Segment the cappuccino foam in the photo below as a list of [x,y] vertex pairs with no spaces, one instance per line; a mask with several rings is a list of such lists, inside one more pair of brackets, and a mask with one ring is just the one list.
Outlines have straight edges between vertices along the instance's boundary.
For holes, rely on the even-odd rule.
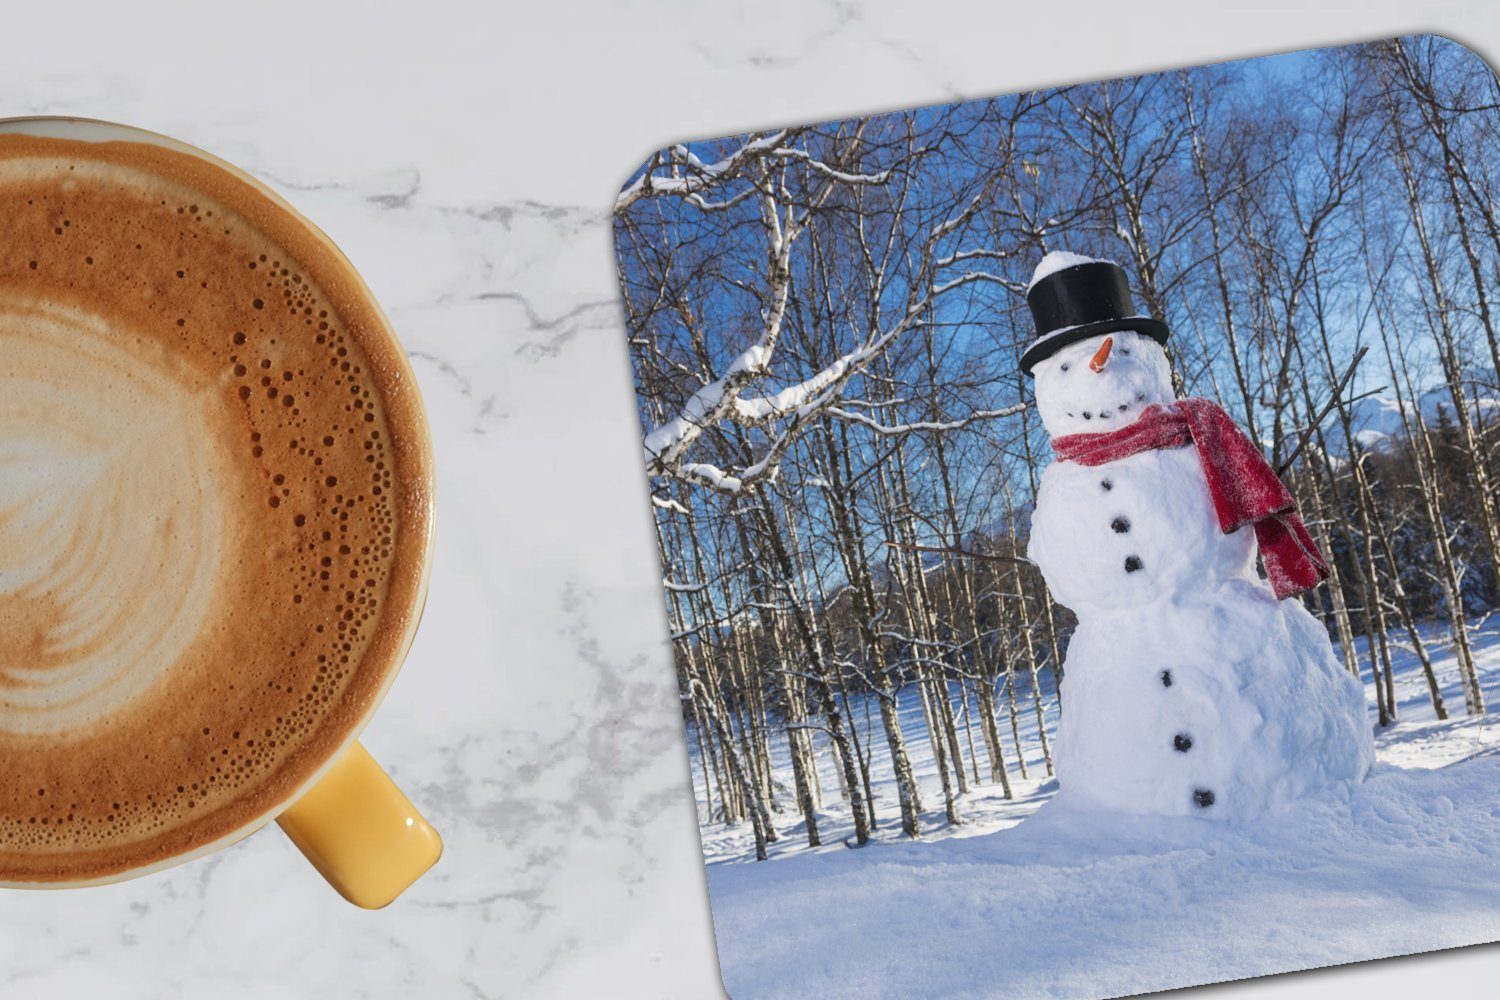
[[84,882],[159,864],[236,835],[282,806],[362,726],[398,665],[418,610],[430,525],[424,423],[406,365],[360,280],[331,244],[258,187],[205,159],[144,142],[92,142],[0,135],[0,589],[0,883]]

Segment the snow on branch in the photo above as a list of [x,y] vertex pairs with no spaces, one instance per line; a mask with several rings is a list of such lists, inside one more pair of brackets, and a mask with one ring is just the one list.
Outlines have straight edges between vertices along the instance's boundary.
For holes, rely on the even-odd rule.
[[950,421],[919,421],[890,425],[881,423],[863,414],[832,406],[824,411],[831,417],[863,425],[878,434],[892,436],[921,431],[940,432],[961,429],[977,421],[1007,417],[1018,413],[1025,409],[1026,403],[1020,403],[1003,409],[977,411],[965,417]]
[[780,147],[770,151],[770,155],[779,158],[800,160],[815,171],[828,178],[847,184],[884,184],[890,177],[892,172],[890,168],[871,174],[845,172],[831,167],[812,156],[806,150],[794,147]]
[[651,499],[652,504],[657,508],[679,514],[686,515],[691,513],[684,505],[673,499],[660,497],[652,494]]
[[[699,206],[704,208],[701,193],[737,176],[747,163],[778,148],[796,136],[792,130],[783,129],[768,135],[756,137],[723,159],[707,165],[685,146],[680,144],[656,154],[640,177],[623,189],[617,199],[614,209],[615,213],[623,213],[640,200],[657,194],[697,199]],[[661,167],[666,167],[666,173],[655,173]]]
[[709,487],[724,492],[736,493],[742,491],[744,484],[742,479],[728,474],[718,467],[708,463],[681,463],[675,470],[678,477],[692,483]]
[[[942,268],[970,260],[983,259],[1002,261],[1010,260],[1015,255],[1009,252],[984,248],[976,248],[967,250],[961,250],[947,256],[939,258],[934,262],[937,268]],[[1024,290],[1022,283],[1017,283]]]
[[[762,371],[745,368],[742,354],[731,368],[731,373],[696,392],[677,417],[648,434],[645,439],[647,472],[653,475],[671,475],[724,492],[739,493],[775,476],[777,462],[801,430],[838,400],[841,387],[887,349],[893,341],[916,325],[917,318],[941,295],[979,278],[979,274],[969,274],[938,286],[912,304],[898,322],[802,382],[765,397],[739,400],[738,391]],[[786,422],[762,457],[735,476],[707,463],[682,463],[679,458],[703,430],[726,419],[745,426],[763,426],[779,419]],[[839,418],[857,420],[860,415],[844,409]],[[732,378],[738,370],[744,377]],[[950,429],[933,425],[932,430]]]
[[685,145],[678,144],[656,154],[639,177],[620,192],[614,208],[615,213],[623,213],[640,200],[657,195],[681,197],[704,211],[722,210],[739,204],[755,194],[754,187],[738,192],[723,201],[709,201],[703,194],[741,175],[746,165],[759,158],[800,162],[825,179],[847,185],[878,185],[888,181],[892,173],[891,167],[872,173],[845,171],[832,166],[805,149],[790,144],[801,134],[798,130],[783,129],[766,135],[755,137],[727,156],[713,163],[705,163]]
[[[763,395],[748,395],[750,387],[769,376],[790,299],[793,245],[834,190],[846,186],[885,183],[895,168],[866,173],[834,169],[791,143],[796,135],[785,131],[754,139],[718,162],[705,165],[686,147],[674,147],[622,193],[617,212],[651,194],[694,195],[730,177],[758,172],[747,196],[756,198],[766,250],[766,268],[759,312],[760,334],[719,373],[703,373],[703,381],[674,415],[644,435],[643,448],[647,475],[665,476],[726,493],[744,493],[775,477],[780,459],[804,428],[825,416],[866,425],[881,434],[955,430],[975,421],[1005,416],[1018,410],[982,411],[954,421],[886,425],[855,411],[861,400],[839,407],[844,387],[890,348],[896,340],[921,324],[940,298],[973,283],[991,282],[1015,292],[1017,285],[990,271],[973,269],[939,280],[938,273],[954,266],[1006,260],[1005,253],[983,248],[962,249],[938,257],[938,243],[961,236],[991,192],[988,181],[952,215],[931,227],[919,243],[916,271],[906,308],[887,327],[869,332],[861,343],[804,379]],[[728,423],[761,430],[770,439],[760,455],[738,471],[688,459],[688,452],[705,430]],[[768,162],[802,164],[823,180],[810,198],[792,199],[783,183],[768,183]],[[664,175],[655,171],[665,155],[671,170]]]
[[646,435],[644,441],[648,470],[672,463],[704,429],[718,422],[735,403],[738,387],[764,372],[779,331],[779,319],[785,304],[785,282],[778,295],[777,324],[765,330],[760,340],[746,349],[732,362],[724,376],[700,388],[688,400],[677,415]]
[[1024,403],[1000,410],[980,411],[955,421],[884,425],[855,411],[834,407],[840,388],[915,324],[915,319],[937,295],[965,283],[960,280],[941,286],[912,306],[900,322],[808,378],[773,395],[745,400],[726,395],[726,379],[720,379],[692,397],[683,411],[702,412],[701,395],[716,401],[712,409],[717,421],[726,419],[744,426],[764,426],[779,420],[785,421],[762,456],[736,476],[708,463],[668,463],[668,453],[679,455],[686,447],[688,430],[694,439],[711,423],[682,415],[646,436],[647,471],[652,474],[668,474],[724,492],[739,493],[774,477],[781,456],[801,431],[816,418],[825,415],[865,425],[879,433],[898,434],[923,430],[938,432],[959,429],[975,421],[1009,416],[1024,409]]
[[787,417],[805,408],[829,386],[842,379],[851,366],[863,359],[858,351],[844,356],[811,377],[768,396],[734,401],[734,416],[739,423],[748,426],[763,424],[775,419]]

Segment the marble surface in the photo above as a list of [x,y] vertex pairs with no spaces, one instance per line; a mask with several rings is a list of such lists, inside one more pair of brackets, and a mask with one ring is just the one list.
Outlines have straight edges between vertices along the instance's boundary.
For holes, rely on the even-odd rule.
[[[668,649],[605,211],[620,183],[653,146],[680,139],[1419,30],[1439,30],[1500,56],[1500,9],[1483,1],[1272,3],[1235,8],[1201,3],[1070,4],[1065,23],[1051,4],[1023,12],[994,4],[860,4],[782,0],[720,8],[681,0],[638,0],[583,6],[429,2],[354,6],[270,2],[233,6],[156,3],[57,5],[7,11],[0,39],[0,114],[87,114],[172,133],[251,169],[323,226],[365,274],[410,350],[436,433],[439,480],[436,567],[425,620],[409,660],[364,741],[446,835],[441,865],[392,908],[369,914],[342,903],[273,827],[207,860],[123,885],[65,893],[0,893],[0,995],[10,997],[709,997],[721,995]],[[1385,995],[1495,980],[1500,954],[1493,948],[1225,988],[1246,996]]]

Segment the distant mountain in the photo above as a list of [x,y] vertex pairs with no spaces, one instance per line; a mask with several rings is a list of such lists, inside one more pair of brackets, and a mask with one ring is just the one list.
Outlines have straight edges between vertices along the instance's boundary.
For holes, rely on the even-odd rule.
[[[1378,451],[1403,441],[1405,434],[1401,407],[1393,395],[1382,394],[1359,400],[1353,406],[1353,426],[1356,440],[1365,449]],[[1444,385],[1423,392],[1418,401],[1419,410],[1430,428],[1438,424],[1440,410],[1446,412],[1449,421],[1454,419],[1452,397]],[[1487,425],[1500,418],[1500,397],[1491,395],[1472,398],[1475,408]],[[1346,450],[1342,434],[1337,428],[1336,419],[1330,416],[1323,425],[1330,452],[1342,456]]]

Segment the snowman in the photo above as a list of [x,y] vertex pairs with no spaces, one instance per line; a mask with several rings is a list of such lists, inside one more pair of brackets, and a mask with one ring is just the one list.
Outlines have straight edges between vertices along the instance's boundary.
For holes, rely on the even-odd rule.
[[[1290,495],[1255,445],[1216,404],[1200,399],[1174,400],[1163,322],[1135,314],[1123,270],[1113,263],[1055,251],[1040,262],[1026,296],[1039,334],[1020,361],[1034,381],[1036,404],[1057,458],[1041,475],[1027,550],[1057,600],[1075,613],[1079,622],[1067,648],[1055,760],[1061,799],[1132,813],[1246,819],[1279,812],[1297,798],[1365,777],[1374,757],[1361,684],[1341,667],[1324,629],[1293,596],[1320,584],[1328,569],[1297,513]],[[1256,570],[1257,550],[1268,573],[1264,580]]]

